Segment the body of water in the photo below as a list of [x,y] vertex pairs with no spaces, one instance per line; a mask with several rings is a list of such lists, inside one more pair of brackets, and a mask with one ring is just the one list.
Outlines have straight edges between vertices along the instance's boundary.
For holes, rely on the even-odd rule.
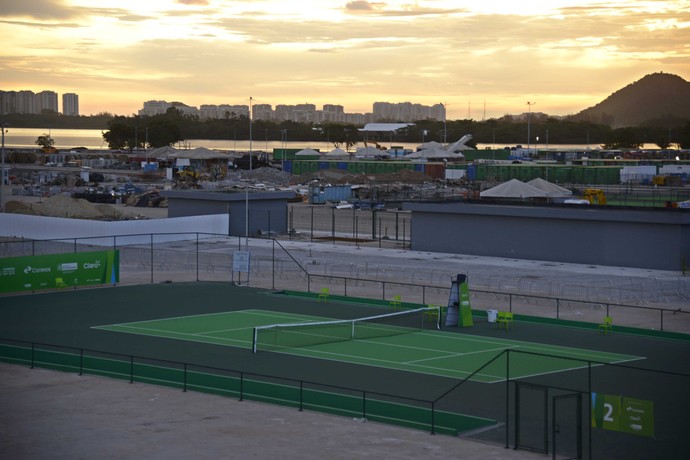
[[[60,150],[67,150],[79,147],[83,147],[93,150],[108,150],[108,145],[103,139],[101,130],[89,129],[60,129],[14,128],[9,127],[5,135],[5,148],[37,148],[36,141],[39,136],[49,135],[54,139],[56,148]],[[323,141],[289,141],[285,143],[281,141],[268,141],[255,138],[251,143],[247,140],[217,140],[191,139],[173,147],[187,149],[201,147],[220,150],[249,151],[271,151],[282,148],[295,149],[309,148],[326,152],[333,150],[334,144]],[[586,145],[538,144],[537,149],[576,150],[582,151],[601,148],[599,144]],[[478,149],[493,148],[498,149],[519,144],[527,146],[522,142],[502,144],[478,144]],[[418,147],[420,143],[402,143],[393,141],[392,145],[414,150]],[[642,147],[651,149],[659,148],[655,145],[651,144]],[[382,142],[381,146],[390,147],[388,143]],[[356,145],[363,148],[363,141]],[[455,142],[457,139],[449,139],[449,143]],[[534,143],[530,148],[535,148]]]

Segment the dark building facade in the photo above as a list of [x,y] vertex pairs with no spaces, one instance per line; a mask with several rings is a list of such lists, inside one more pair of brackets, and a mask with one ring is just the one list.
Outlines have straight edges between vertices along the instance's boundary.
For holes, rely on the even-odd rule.
[[411,211],[411,245],[413,250],[464,254],[557,262],[654,269],[675,271],[690,265],[690,212],[679,209],[621,209],[602,207],[539,206],[465,203],[405,203],[402,208]]

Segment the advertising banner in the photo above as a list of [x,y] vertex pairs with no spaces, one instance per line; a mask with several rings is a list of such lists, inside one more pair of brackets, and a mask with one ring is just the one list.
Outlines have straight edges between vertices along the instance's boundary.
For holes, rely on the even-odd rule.
[[115,250],[107,251],[58,254],[4,258],[0,259],[0,292],[17,292],[91,285],[110,284],[117,284],[119,280],[119,251]]

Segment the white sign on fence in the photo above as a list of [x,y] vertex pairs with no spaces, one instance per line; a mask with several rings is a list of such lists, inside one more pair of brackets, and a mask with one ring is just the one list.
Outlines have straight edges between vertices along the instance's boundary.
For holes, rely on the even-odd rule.
[[234,251],[233,256],[233,271],[239,272],[243,272],[248,273],[250,270],[250,251]]

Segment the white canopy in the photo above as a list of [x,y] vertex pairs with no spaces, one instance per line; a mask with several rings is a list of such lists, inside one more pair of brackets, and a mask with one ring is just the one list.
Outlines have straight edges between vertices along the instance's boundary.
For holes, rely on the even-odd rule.
[[541,178],[536,178],[526,183],[547,193],[548,197],[563,197],[572,196],[572,191],[547,181]]
[[365,132],[390,132],[395,131],[399,129],[415,125],[412,123],[368,123],[362,128],[358,131]]
[[460,153],[453,153],[441,148],[426,148],[428,149],[419,150],[410,154],[405,156],[404,158],[415,159],[421,158],[432,159],[462,159],[465,157]]
[[344,150],[339,148],[336,148],[331,151],[326,153],[325,156],[338,158],[349,157],[349,153]]
[[161,159],[166,159],[173,156],[177,153],[177,149],[170,146],[164,146],[148,151],[146,155],[150,158]]
[[387,151],[383,151],[371,146],[367,146],[369,147],[362,148],[358,148],[355,153],[355,156],[372,157],[380,156],[383,155],[387,155]]
[[512,179],[480,193],[480,197],[505,198],[523,198],[544,197],[548,197],[547,193],[531,185],[525,183],[516,179]]
[[170,157],[177,158],[195,160],[224,159],[228,159],[229,155],[226,153],[216,151],[208,149],[204,147],[198,147],[191,150],[177,150],[176,153],[170,155]]
[[294,155],[298,156],[315,155],[317,156],[321,153],[313,149],[307,148],[304,149],[299,151]]

